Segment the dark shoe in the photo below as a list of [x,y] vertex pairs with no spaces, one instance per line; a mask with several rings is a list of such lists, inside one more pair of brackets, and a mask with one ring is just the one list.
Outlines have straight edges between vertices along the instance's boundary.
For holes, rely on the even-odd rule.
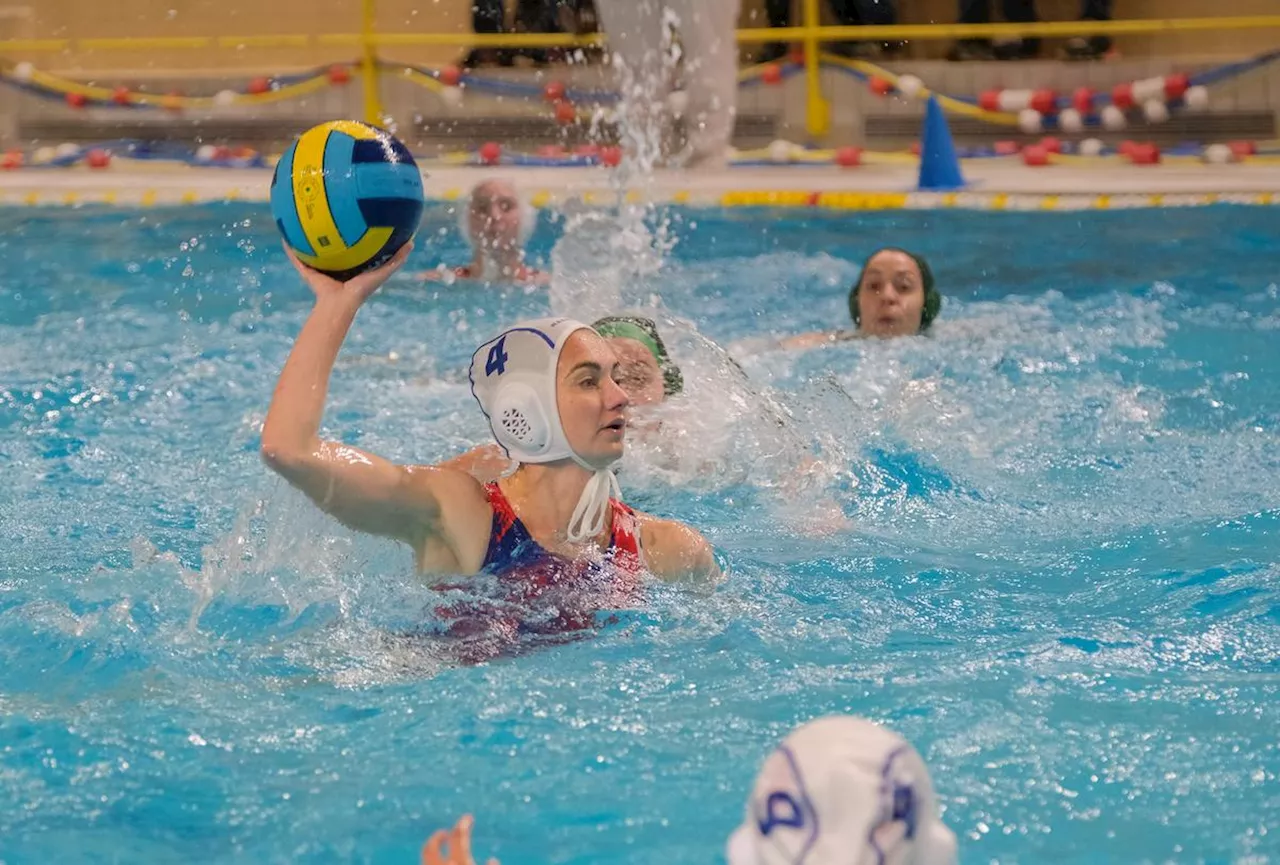
[[1004,61],[1032,59],[1039,54],[1039,44],[1037,40],[1014,39],[994,42],[993,48],[995,59]]
[[947,55],[948,61],[955,62],[978,61],[990,61],[995,59],[995,53],[991,44],[984,40],[961,40],[953,45]]
[[514,53],[519,57],[527,58],[535,68],[543,68],[547,66],[549,61],[548,53],[547,49],[535,48],[527,48],[529,49],[518,50]]
[[1096,61],[1104,58],[1111,49],[1111,40],[1107,37],[1073,37],[1067,40],[1062,49],[1062,58],[1066,60],[1081,61]]

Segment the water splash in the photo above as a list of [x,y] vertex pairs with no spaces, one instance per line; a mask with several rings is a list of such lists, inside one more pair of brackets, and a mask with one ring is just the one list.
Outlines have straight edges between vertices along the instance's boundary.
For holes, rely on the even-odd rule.
[[[505,861],[705,862],[717,855],[763,754],[798,721],[829,712],[858,712],[895,726],[923,751],[966,859],[1098,861],[1272,857],[1276,777],[1279,490],[1275,262],[1240,237],[1275,238],[1269,213],[1224,212],[1020,221],[1017,242],[1001,246],[1011,224],[988,214],[867,215],[786,225],[787,214],[706,214],[662,267],[658,319],[699,400],[717,411],[689,421],[729,462],[724,484],[688,465],[635,481],[641,505],[703,529],[729,565],[730,580],[708,597],[656,586],[649,606],[591,639],[480,667],[450,666],[402,635],[434,598],[414,580],[406,550],[349,534],[266,474],[255,453],[261,410],[311,301],[277,259],[269,221],[247,208],[262,231],[221,238],[222,215],[196,209],[148,215],[166,226],[154,234],[134,217],[0,213],[25,269],[9,272],[6,290],[22,296],[0,312],[0,515],[7,532],[0,568],[0,792],[6,862],[69,860],[101,850],[138,861],[412,860],[427,830],[473,810],[484,849]],[[325,432],[401,461],[433,461],[485,436],[461,369],[479,328],[493,325],[492,296],[411,287],[381,293],[361,312],[350,338],[353,354],[400,352],[402,376],[353,362],[334,377]],[[711,346],[765,331],[800,332],[844,319],[842,283],[867,234],[916,233],[943,251],[949,299],[932,338],[848,343],[808,353],[738,355],[748,382]],[[819,489],[840,499],[858,530],[815,538],[787,533],[768,485],[788,479],[774,453],[844,454]],[[222,288],[194,297],[173,267],[125,265],[171,254],[177,239],[208,234],[189,255]],[[1126,253],[1177,236],[1159,260],[1169,286],[1113,278],[1115,268],[1153,266]],[[545,298],[503,297],[501,315],[545,314]],[[1043,249],[1060,247],[1064,224],[1078,242],[1047,277]],[[772,431],[757,403],[778,403],[784,425]],[[549,801],[547,786],[570,786],[582,795]],[[759,257],[765,229],[785,252]],[[779,441],[753,452],[746,431]]]

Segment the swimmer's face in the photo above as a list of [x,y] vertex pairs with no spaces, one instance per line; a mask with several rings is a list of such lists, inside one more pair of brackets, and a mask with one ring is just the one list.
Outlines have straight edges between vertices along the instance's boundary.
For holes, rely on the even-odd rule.
[[606,340],[618,359],[617,383],[627,392],[630,403],[634,407],[662,402],[665,398],[663,373],[652,352],[638,340],[622,337],[614,337]]
[[473,243],[486,250],[506,251],[518,248],[520,244],[521,214],[520,202],[513,184],[505,181],[488,181],[477,185],[473,190],[468,207],[468,230]]
[[861,277],[857,299],[860,317],[859,332],[868,336],[889,337],[917,334],[920,330],[925,298],[922,276],[918,264],[908,255],[900,251],[886,250],[872,257]]
[[581,459],[595,467],[602,468],[621,458],[626,427],[626,410],[629,405],[628,396],[616,379],[620,369],[618,358],[605,340],[590,330],[578,330],[569,337],[559,358],[557,370],[557,405],[562,426],[570,446]]

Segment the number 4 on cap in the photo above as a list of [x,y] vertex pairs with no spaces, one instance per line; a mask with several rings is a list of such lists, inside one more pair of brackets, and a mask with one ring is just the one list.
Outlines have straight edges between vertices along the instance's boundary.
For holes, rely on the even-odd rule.
[[491,376],[495,374],[500,375],[504,373],[506,364],[508,357],[504,350],[505,337],[503,335],[491,349],[488,355],[485,368],[485,376]]

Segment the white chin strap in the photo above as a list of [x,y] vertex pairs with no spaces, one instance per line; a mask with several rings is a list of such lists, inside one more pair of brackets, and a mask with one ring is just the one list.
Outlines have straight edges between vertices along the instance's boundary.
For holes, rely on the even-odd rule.
[[607,469],[597,469],[594,473],[584,489],[574,510],[568,528],[567,538],[569,542],[577,544],[589,542],[598,537],[608,524],[610,516],[610,498],[621,498],[620,488],[613,472]]

